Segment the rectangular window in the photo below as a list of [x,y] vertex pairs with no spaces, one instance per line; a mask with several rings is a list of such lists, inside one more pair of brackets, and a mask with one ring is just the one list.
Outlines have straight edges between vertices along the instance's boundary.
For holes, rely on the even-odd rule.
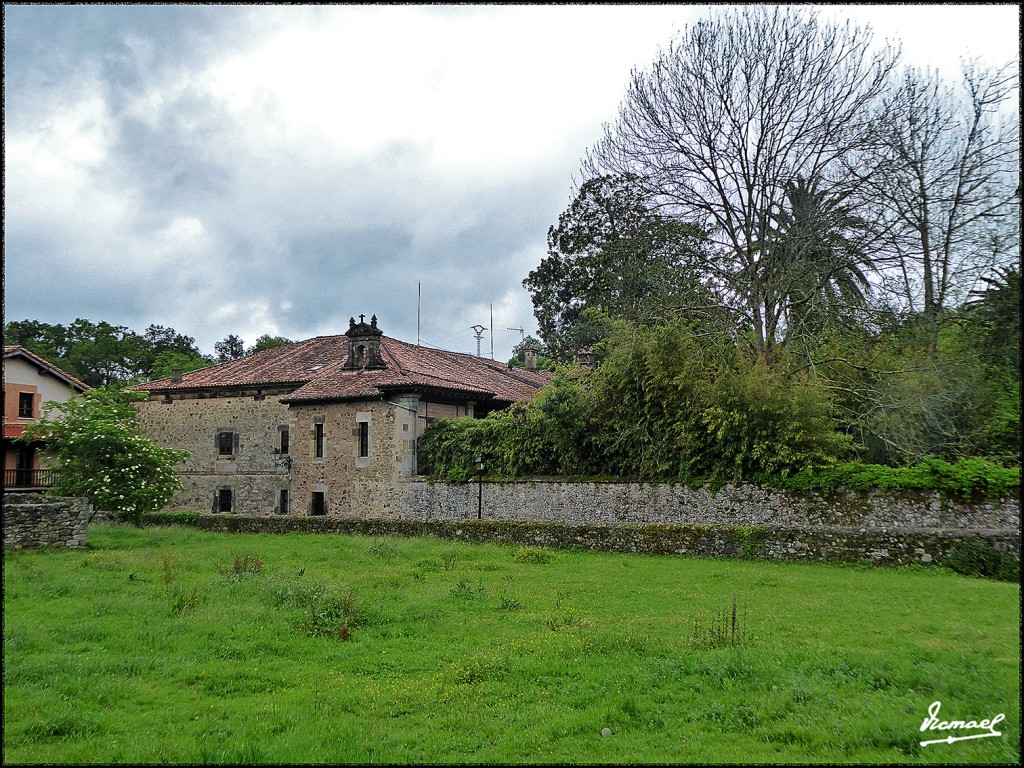
[[359,457],[364,458],[369,456],[369,423],[364,421],[365,422],[359,422]]
[[287,455],[289,452],[289,430],[286,428],[282,428],[280,432],[280,451],[281,455]]
[[289,491],[282,489],[280,493],[279,514],[289,514]]
[[219,489],[217,496],[217,511],[221,513],[229,513],[232,511],[233,493],[231,489]]
[[29,392],[19,393],[19,403],[18,418],[33,418],[33,412],[34,394]]
[[311,514],[319,516],[326,515],[326,496],[325,492],[312,492],[312,501]]
[[315,458],[323,458],[324,454],[324,427],[323,423],[316,423],[314,426],[314,454]]
[[235,433],[231,431],[219,431],[217,441],[218,449],[219,456],[230,456],[234,454],[235,442]]

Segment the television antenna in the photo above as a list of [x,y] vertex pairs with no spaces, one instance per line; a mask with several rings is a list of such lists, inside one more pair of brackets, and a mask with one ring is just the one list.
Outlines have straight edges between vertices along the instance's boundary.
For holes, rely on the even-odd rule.
[[507,327],[506,330],[514,331],[518,331],[521,335],[521,341],[523,341],[525,337],[525,333],[523,328],[519,328]]

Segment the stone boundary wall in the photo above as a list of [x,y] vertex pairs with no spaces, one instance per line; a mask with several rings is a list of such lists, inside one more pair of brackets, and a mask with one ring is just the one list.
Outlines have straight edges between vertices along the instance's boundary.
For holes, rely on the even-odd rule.
[[487,520],[553,521],[571,524],[675,523],[729,525],[765,525],[798,528],[840,527],[868,531],[932,529],[975,531],[985,529],[1020,531],[1020,489],[1011,497],[995,500],[966,501],[943,497],[939,492],[907,491],[900,492],[882,491],[858,492],[842,489],[827,497],[747,485],[726,485],[716,491],[670,484],[612,482],[568,482],[555,479],[520,480],[512,482],[484,481],[481,489],[476,482],[455,485],[418,479],[403,482],[403,517],[421,520],[466,520],[480,518]]
[[85,547],[88,523],[93,509],[86,498],[54,498],[32,493],[4,494],[3,509],[4,549],[25,549],[45,546],[56,547]]
[[782,526],[661,523],[588,524],[574,525],[557,522],[470,520],[459,521],[322,517],[268,517],[264,516],[159,514],[145,516],[145,524],[184,524],[211,531],[251,533],[327,533],[389,537],[431,536],[445,539],[622,552],[687,555],[709,557],[739,557],[826,562],[868,563],[880,565],[940,564],[953,546],[967,539],[979,539],[1019,559],[1021,537],[1013,531],[985,529],[973,531],[944,529],[862,530],[833,526],[795,528]]

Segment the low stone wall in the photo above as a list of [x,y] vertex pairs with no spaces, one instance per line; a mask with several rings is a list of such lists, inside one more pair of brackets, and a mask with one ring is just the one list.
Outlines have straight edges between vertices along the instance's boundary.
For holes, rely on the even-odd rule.
[[1020,495],[997,500],[965,501],[943,497],[938,492],[902,491],[875,491],[864,493],[840,489],[826,497],[746,485],[726,485],[716,491],[679,485],[612,482],[570,482],[542,479],[507,482],[489,482],[455,485],[419,479],[403,482],[403,516],[421,520],[460,520],[477,519],[551,521],[573,524],[675,523],[729,525],[766,525],[788,527],[842,527],[868,531],[902,529],[928,529],[961,530],[1000,529],[1020,532]]
[[181,523],[212,531],[251,533],[331,533],[370,536],[430,536],[452,540],[483,541],[534,546],[659,554],[677,554],[708,557],[740,557],[827,562],[869,563],[881,565],[940,564],[955,545],[967,539],[979,539],[1019,560],[1020,542],[1018,534],[1004,530],[903,529],[899,531],[863,530],[832,526],[796,528],[777,526],[662,523],[587,524],[575,525],[557,522],[473,520],[458,521],[327,517],[276,517],[228,515],[169,515],[147,515],[145,524]]
[[55,547],[85,547],[88,523],[93,509],[86,498],[60,498],[28,493],[4,494],[3,509],[4,549],[22,549],[46,546]]

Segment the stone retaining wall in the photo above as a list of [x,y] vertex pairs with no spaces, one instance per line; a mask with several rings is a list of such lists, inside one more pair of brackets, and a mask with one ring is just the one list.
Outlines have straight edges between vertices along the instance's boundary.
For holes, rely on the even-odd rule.
[[863,530],[832,526],[796,528],[779,526],[660,523],[589,524],[575,525],[557,522],[473,520],[461,521],[323,517],[281,517],[222,515],[170,515],[147,515],[146,524],[184,523],[206,530],[248,533],[331,533],[370,536],[430,536],[454,540],[481,541],[559,548],[578,548],[609,551],[660,554],[679,554],[708,557],[740,557],[827,562],[869,563],[881,565],[940,564],[954,546],[967,539],[979,539],[1019,560],[1020,543],[1018,534],[1004,530],[903,529],[899,531]]
[[767,525],[789,527],[841,527],[862,530],[923,529],[965,530],[1000,529],[1020,532],[1020,493],[998,500],[963,501],[944,497],[937,492],[908,491],[900,492],[883,491],[859,492],[839,490],[827,497],[745,485],[726,485],[716,491],[669,484],[610,482],[566,482],[553,479],[522,480],[514,482],[489,482],[454,485],[417,479],[404,482],[401,516],[421,520],[458,520],[477,519],[551,521],[575,524],[673,523],[732,525]]
[[4,494],[3,509],[4,549],[24,549],[44,546],[57,547],[84,547],[86,543],[88,522],[93,509],[85,498],[58,498],[29,493]]

